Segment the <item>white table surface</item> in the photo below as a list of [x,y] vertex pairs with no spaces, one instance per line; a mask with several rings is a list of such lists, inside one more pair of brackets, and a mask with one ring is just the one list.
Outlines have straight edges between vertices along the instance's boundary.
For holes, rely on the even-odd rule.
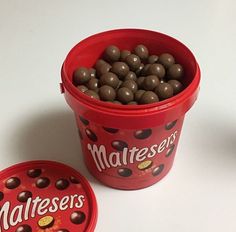
[[[160,232],[232,232],[236,231],[236,103],[236,76],[235,72],[236,50],[236,4],[235,0],[163,1],[135,1],[129,0],[110,1],[40,0],[0,0],[0,103],[1,107],[0,126],[0,170],[22,161],[36,159],[47,159],[56,160],[71,165],[88,178],[96,194],[99,207],[99,214],[96,232],[144,232],[149,231]],[[173,169],[161,182],[149,188],[137,191],[119,191],[103,186],[90,176],[83,164],[74,117],[59,90],[61,64],[70,48],[82,39],[95,33],[110,29],[127,27],[142,28],[160,31],[175,37],[187,45],[196,56],[202,71],[201,91],[197,102],[187,114]]]

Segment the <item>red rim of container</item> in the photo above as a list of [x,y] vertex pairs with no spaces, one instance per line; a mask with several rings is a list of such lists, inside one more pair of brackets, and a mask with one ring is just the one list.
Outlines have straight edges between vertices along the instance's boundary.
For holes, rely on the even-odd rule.
[[[146,114],[144,115],[152,114],[153,111],[164,111],[170,108],[175,106],[179,103],[184,101],[191,96],[194,92],[198,90],[200,79],[200,70],[196,60],[192,53],[184,44],[172,37],[159,32],[141,29],[116,29],[95,34],[83,40],[77,44],[71,49],[66,58],[62,66],[61,72],[62,80],[64,86],[68,92],[82,103],[88,107],[90,106],[94,109],[95,104],[96,108],[106,112],[110,114],[119,115],[123,115],[127,116],[135,114]],[[86,46],[87,42],[94,43],[98,38],[100,39],[103,37],[112,36],[116,33],[120,33],[122,32],[125,34],[132,31],[141,33],[146,32],[156,33],[165,38],[165,37],[172,40],[176,43],[185,48],[192,57],[193,62],[194,60],[195,71],[195,75],[192,81],[182,92],[175,96],[169,99],[155,103],[143,105],[136,105],[132,106],[128,105],[119,105],[111,103],[105,102],[91,98],[77,90],[77,89],[72,83],[67,73],[68,67],[70,64],[70,57],[75,53],[78,46]]]

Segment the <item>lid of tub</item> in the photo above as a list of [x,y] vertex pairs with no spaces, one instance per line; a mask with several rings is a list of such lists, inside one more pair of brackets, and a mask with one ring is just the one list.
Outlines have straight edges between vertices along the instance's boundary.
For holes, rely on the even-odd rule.
[[31,161],[23,163],[17,164],[6,169],[0,172],[0,232],[4,231],[29,232],[71,232],[94,231],[97,220],[97,205],[94,193],[87,180],[76,170],[64,164],[52,161]]

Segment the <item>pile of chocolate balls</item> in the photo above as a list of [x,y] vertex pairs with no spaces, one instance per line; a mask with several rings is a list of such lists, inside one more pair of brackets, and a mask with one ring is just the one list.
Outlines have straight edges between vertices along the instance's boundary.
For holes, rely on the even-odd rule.
[[176,63],[175,58],[170,53],[165,53],[158,55],[150,55],[147,47],[141,44],[136,46],[132,52],[128,50],[120,50],[117,46],[113,45],[108,46],[105,50],[102,58],[97,60],[93,68],[79,67],[73,72],[73,83],[77,88],[80,91],[92,98],[116,104],[129,105],[146,104],[153,103],[167,99],[181,92],[184,88],[182,81],[184,73],[183,68],[180,64]]

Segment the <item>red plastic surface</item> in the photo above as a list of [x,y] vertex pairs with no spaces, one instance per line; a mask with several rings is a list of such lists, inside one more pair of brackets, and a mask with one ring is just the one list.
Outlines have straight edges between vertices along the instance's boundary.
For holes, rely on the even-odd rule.
[[[117,188],[126,189],[136,189],[146,187],[160,180],[170,169],[172,165],[180,134],[183,120],[185,114],[191,107],[197,98],[199,88],[200,76],[200,69],[192,53],[185,45],[173,38],[157,32],[138,29],[121,29],[100,33],[92,36],[82,41],[71,50],[66,58],[61,70],[62,80],[64,87],[66,100],[75,113],[80,134],[82,138],[82,146],[86,164],[91,173],[102,182],[107,185]],[[131,50],[138,44],[143,44],[147,46],[151,54],[159,54],[166,52],[173,54],[177,62],[183,65],[185,73],[184,82],[186,89],[179,94],[167,100],[156,103],[146,105],[128,106],[122,106],[93,99],[78,91],[72,83],[72,75],[75,69],[80,66],[92,67],[98,58],[100,58],[105,48],[112,43],[122,49],[127,49]],[[142,161],[152,161],[152,166],[142,171],[136,169],[141,162],[141,158],[133,162],[120,162],[118,157],[125,157],[123,151],[118,151],[111,146],[112,141],[117,140],[125,141],[128,145],[128,149],[136,148],[140,150],[149,150],[154,146],[157,154],[152,157],[147,157]],[[171,156],[165,157],[168,147],[158,154],[158,146],[176,132],[176,137],[174,142],[175,148]],[[109,168],[100,169],[96,159],[97,158],[93,158],[93,150],[90,148],[96,145],[98,150],[100,146],[104,146],[106,150],[105,155],[99,159],[100,165],[106,164],[108,159],[115,159],[106,165]],[[144,139],[135,139],[134,134],[137,130],[147,129],[151,130],[151,135]],[[120,168],[127,168],[132,171],[132,175],[128,177],[121,177],[117,173]],[[157,166],[162,164],[165,167],[161,173],[153,178],[151,171]],[[178,120],[176,124],[171,130],[165,130],[165,124]],[[115,128],[120,130],[116,133],[108,133],[102,127]],[[88,136],[88,130],[92,131],[95,135],[96,139],[92,138]],[[90,122],[88,123],[81,123],[81,116]],[[114,160],[115,167],[109,167]],[[120,153],[115,156],[114,152]]]
[[[103,183],[114,188],[130,190],[145,188],[159,181],[168,173],[172,166],[181,132],[184,116],[170,123],[171,127],[168,127],[169,124],[151,128],[148,128],[146,135],[141,138],[136,137],[137,130],[119,129],[112,132],[105,130],[103,126],[90,122],[86,125],[81,121],[81,117],[77,116],[77,123],[81,140],[81,146],[83,151],[85,163],[88,169],[94,177]],[[122,151],[118,151],[111,145],[118,142],[116,141],[121,141],[127,144],[127,147]],[[86,132],[89,128],[97,137],[97,141],[92,141]],[[124,176],[119,175],[119,172],[125,169],[130,171],[132,175]],[[159,167],[162,169],[158,174],[154,171]],[[147,168],[144,168],[145,162],[151,163]],[[144,167],[140,169],[140,165]]]
[[[93,232],[97,221],[97,206],[94,194],[87,180],[72,168],[60,163],[49,161],[33,161],[19,164],[10,167],[0,172],[0,190],[4,195],[3,199],[0,202],[0,231],[8,232],[12,232],[22,225],[29,225],[33,232],[54,232],[60,229],[66,229],[71,232],[77,231],[84,232]],[[70,219],[71,214],[75,211],[82,211],[85,215],[85,220],[80,224],[73,224]],[[46,216],[52,216],[54,219],[54,224],[50,227],[46,229],[43,229],[38,226],[39,220]],[[20,179],[20,185],[13,189],[7,188],[5,184],[10,177],[16,177]],[[32,197],[26,202],[19,202],[16,196],[23,191],[29,191],[32,193]],[[49,177],[50,183],[46,188],[40,188],[36,187],[36,182],[40,177]],[[66,189],[62,190],[57,189],[55,186],[56,181],[62,178],[69,181],[69,185]],[[31,169],[39,169],[43,172],[38,177],[32,178],[27,175],[27,171]],[[72,176],[77,179],[80,183],[72,183],[69,178]]]

